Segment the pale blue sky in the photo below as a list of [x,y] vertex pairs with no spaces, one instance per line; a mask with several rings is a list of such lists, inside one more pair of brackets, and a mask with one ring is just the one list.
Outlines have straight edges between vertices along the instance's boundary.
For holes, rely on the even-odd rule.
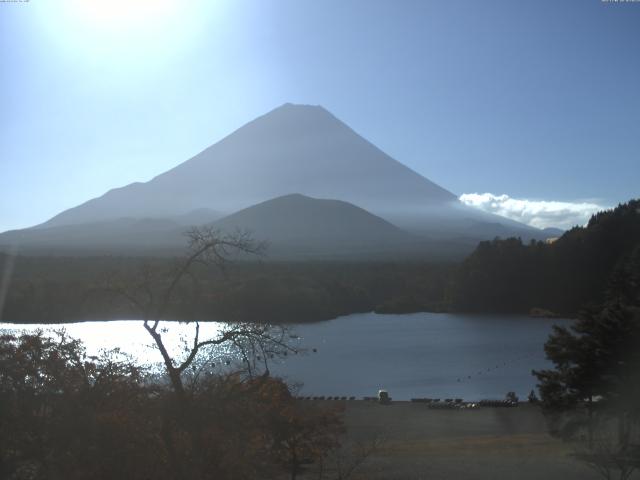
[[114,187],[148,179],[183,161],[255,117],[285,102],[320,104],[398,160],[455,193],[489,192],[534,200],[585,201],[608,206],[640,195],[640,3],[604,3],[599,0],[337,1],[235,1],[165,2],[162,12],[137,11],[126,13],[93,11],[74,1],[32,0],[27,3],[0,3],[0,231],[33,225]]

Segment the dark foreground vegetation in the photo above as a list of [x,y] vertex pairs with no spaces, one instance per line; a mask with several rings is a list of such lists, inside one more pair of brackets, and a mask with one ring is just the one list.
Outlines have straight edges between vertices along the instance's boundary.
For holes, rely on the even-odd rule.
[[538,379],[543,410],[548,420],[551,433],[564,439],[582,440],[581,448],[574,452],[574,456],[593,468],[604,478],[628,479],[640,466],[640,263],[636,261],[618,265],[603,294],[604,300],[600,305],[586,307],[569,328],[556,326],[545,347],[547,357],[555,364],[553,369],[532,372]]
[[81,343],[62,335],[52,337],[35,335],[0,336],[0,478],[7,479],[227,479],[294,478],[298,473],[325,462],[328,477],[327,458],[338,449],[343,429],[341,411],[335,408],[326,408],[295,401],[287,385],[266,375],[252,376],[240,371],[230,374],[214,374],[202,371],[185,377],[184,391],[178,394],[171,385],[153,380],[147,372],[116,351],[106,352],[99,357],[87,357]]

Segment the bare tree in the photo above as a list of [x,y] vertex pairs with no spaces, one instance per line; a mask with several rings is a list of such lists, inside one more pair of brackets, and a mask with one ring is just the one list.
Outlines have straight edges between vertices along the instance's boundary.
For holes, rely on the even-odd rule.
[[[237,232],[233,234],[223,234],[219,231],[208,227],[193,228],[186,233],[189,241],[186,255],[178,259],[173,267],[168,272],[145,264],[141,269],[137,281],[119,282],[109,279],[107,289],[113,295],[123,299],[141,315],[144,327],[162,356],[165,371],[174,395],[167,397],[161,435],[168,455],[174,478],[199,478],[199,472],[205,472],[207,443],[213,441],[206,438],[197,405],[193,404],[197,378],[208,367],[207,359],[201,359],[203,352],[211,353],[210,349],[224,345],[233,348],[242,360],[248,374],[253,376],[260,365],[264,366],[264,377],[269,375],[267,360],[290,352],[297,353],[297,349],[290,346],[286,328],[258,322],[252,323],[246,322],[228,323],[213,336],[203,337],[198,319],[186,318],[185,322],[194,326],[192,337],[188,339],[182,357],[169,349],[162,334],[168,330],[162,324],[171,315],[175,317],[175,311],[170,313],[171,308],[183,313],[185,305],[176,305],[176,301],[189,297],[194,304],[200,300],[199,268],[215,268],[225,273],[227,265],[238,255],[261,255],[265,247],[262,243],[255,242],[247,232]],[[184,383],[188,375],[192,382],[188,394]],[[180,446],[188,438],[189,447]]]
[[184,358],[179,359],[166,347],[161,326],[178,294],[178,290],[190,281],[188,289],[196,298],[200,290],[195,270],[199,266],[214,267],[224,272],[232,259],[239,255],[261,255],[265,247],[264,243],[255,242],[248,232],[239,231],[232,234],[224,234],[210,227],[191,228],[186,234],[189,240],[187,254],[178,260],[170,271],[159,273],[148,265],[142,267],[137,282],[122,282],[108,281],[108,289],[111,293],[124,299],[142,315],[144,327],[153,340],[162,357],[167,376],[175,393],[181,398],[185,393],[183,374],[194,365],[195,360],[205,347],[233,345],[240,355],[249,373],[253,375],[259,365],[263,365],[268,374],[267,359],[290,352],[298,353],[290,344],[284,328],[256,322],[229,323],[213,338],[201,338],[200,321],[186,319],[186,323],[194,324],[193,335]]

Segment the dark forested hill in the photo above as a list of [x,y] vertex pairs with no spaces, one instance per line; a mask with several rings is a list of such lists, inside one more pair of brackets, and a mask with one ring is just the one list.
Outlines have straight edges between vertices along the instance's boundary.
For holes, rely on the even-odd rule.
[[356,249],[378,247],[389,245],[397,246],[417,241],[411,235],[401,230],[390,223],[350,203],[337,200],[316,199],[298,194],[291,194],[266,201],[239,211],[216,222],[214,226],[224,231],[245,230],[252,232],[252,237],[276,244],[303,246],[309,249],[324,250],[337,247],[350,247]]
[[615,209],[598,213],[591,218],[587,226],[573,228],[553,243],[533,242],[524,245],[521,240],[514,238],[481,242],[473,254],[462,263],[452,285],[451,302],[453,309],[461,311],[526,312],[533,308],[541,308],[568,315],[574,314],[584,305],[601,301],[613,272],[629,263],[640,260],[640,200],[636,199],[620,205]]

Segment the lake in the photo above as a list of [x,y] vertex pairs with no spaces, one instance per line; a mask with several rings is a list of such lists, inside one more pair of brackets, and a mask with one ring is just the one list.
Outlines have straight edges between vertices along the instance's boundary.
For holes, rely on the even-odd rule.
[[[543,346],[554,324],[567,325],[567,320],[535,318],[513,315],[472,315],[427,313],[382,315],[371,313],[344,316],[320,323],[291,325],[291,330],[300,338],[293,341],[306,350],[305,354],[291,355],[270,365],[272,373],[303,384],[299,395],[352,396],[374,396],[379,389],[385,388],[394,399],[405,400],[416,397],[480,399],[485,398],[503,398],[508,391],[514,391],[523,399],[536,384],[530,370],[547,368],[551,364],[545,359]],[[102,348],[118,347],[145,363],[160,362],[159,352],[150,346],[150,340],[140,321],[121,321],[73,323],[57,325],[30,325],[0,324],[0,329],[19,330],[33,330],[39,328],[65,328],[70,335],[83,340],[89,354],[95,354]],[[167,329],[164,336],[174,351],[178,351],[182,342],[188,339],[192,326],[163,322]],[[214,335],[221,328],[221,324],[209,323],[201,326],[201,336]],[[220,350],[221,365],[232,354]]]

